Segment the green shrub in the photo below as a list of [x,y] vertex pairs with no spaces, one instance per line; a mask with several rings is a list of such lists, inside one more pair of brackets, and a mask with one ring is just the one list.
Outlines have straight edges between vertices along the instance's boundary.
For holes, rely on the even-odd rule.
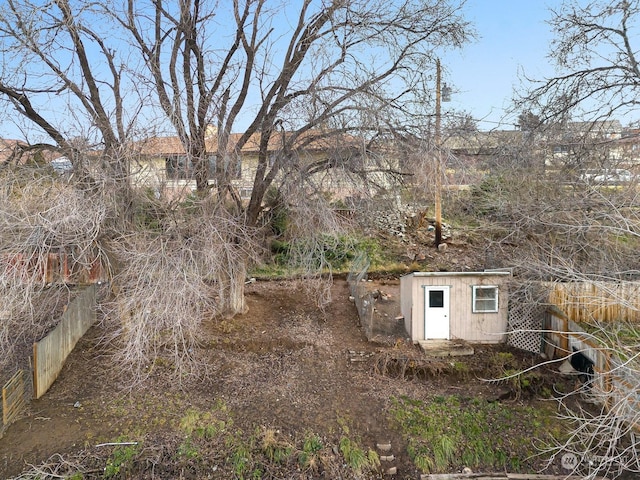
[[321,439],[316,435],[311,434],[306,436],[303,442],[302,450],[298,456],[298,463],[301,468],[314,470],[318,467],[318,453],[322,450],[323,446]]
[[467,205],[468,213],[477,216],[488,216],[497,213],[499,210],[501,202],[498,200],[507,187],[507,183],[504,177],[497,175],[490,175],[485,177],[481,183],[471,187],[470,196],[470,200]]
[[178,455],[188,460],[192,460],[200,458],[201,454],[197,446],[193,444],[193,440],[189,437],[183,441],[178,448]]
[[[127,478],[133,467],[135,458],[141,450],[140,444],[133,445],[119,445],[115,447],[111,455],[107,461],[104,471],[104,478],[108,479],[119,478]],[[123,442],[126,440],[118,439],[118,442]]]
[[230,423],[229,419],[216,417],[215,412],[203,412],[193,409],[188,409],[180,422],[180,428],[186,433],[191,436],[208,439],[216,437],[225,431]]
[[360,475],[364,472],[373,470],[380,465],[380,459],[377,453],[370,449],[366,451],[361,448],[354,442],[344,435],[339,442],[339,448],[344,458],[347,465],[353,470],[356,475]]
[[293,451],[293,447],[288,442],[284,442],[278,439],[278,432],[270,428],[264,428],[261,433],[262,447],[262,452],[267,458],[271,462],[279,464],[286,464],[291,456]]

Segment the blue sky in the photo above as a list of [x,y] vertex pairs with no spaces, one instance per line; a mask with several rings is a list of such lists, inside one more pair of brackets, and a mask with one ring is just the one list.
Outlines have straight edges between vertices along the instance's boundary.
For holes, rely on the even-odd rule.
[[[462,50],[443,52],[440,60],[444,69],[444,81],[453,87],[452,102],[443,105],[443,112],[448,108],[469,112],[477,120],[480,129],[485,130],[496,128],[513,129],[516,122],[515,118],[505,118],[505,108],[509,108],[514,89],[519,83],[518,74],[523,72],[532,77],[540,79],[553,73],[553,69],[546,58],[551,38],[549,26],[544,21],[550,17],[547,5],[559,6],[562,0],[467,0],[464,12],[465,17],[474,24],[478,34],[478,40],[465,46]],[[19,138],[23,136],[10,122],[0,118],[0,137]]]
[[486,120],[478,124],[481,130],[496,128],[513,129],[514,118],[504,118],[504,110],[509,107],[514,88],[519,85],[518,74],[523,72],[531,77],[539,79],[553,74],[553,67],[546,58],[552,33],[545,21],[551,17],[547,6],[560,6],[561,0],[466,0],[465,17],[475,25],[479,37],[477,41],[464,47],[461,52],[445,52],[441,61],[446,73],[443,79],[454,88],[451,103],[445,105],[454,109],[469,111],[476,120]]

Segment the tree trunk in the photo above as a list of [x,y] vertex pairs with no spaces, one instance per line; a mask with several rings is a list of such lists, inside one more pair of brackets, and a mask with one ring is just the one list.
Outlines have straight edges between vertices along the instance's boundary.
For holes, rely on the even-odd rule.
[[209,186],[208,180],[209,178],[209,172],[208,163],[206,158],[198,158],[196,161],[195,177],[196,185],[196,189],[199,194],[204,194],[208,192]]
[[240,271],[236,271],[236,275],[231,276],[228,295],[228,312],[234,315],[239,314],[244,314],[248,312],[248,308],[245,296],[245,288],[246,270],[243,265],[243,269],[235,269]]
[[227,268],[218,275],[220,286],[220,292],[221,310],[224,316],[234,317],[237,314],[242,314],[247,313],[248,309],[244,293],[245,289],[246,269],[245,261],[234,258],[229,258]]

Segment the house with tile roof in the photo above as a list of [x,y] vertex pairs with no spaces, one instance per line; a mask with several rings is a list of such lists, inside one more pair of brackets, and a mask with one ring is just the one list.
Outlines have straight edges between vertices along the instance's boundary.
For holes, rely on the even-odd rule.
[[[315,187],[320,190],[330,192],[338,198],[352,193],[355,177],[371,176],[378,177],[375,182],[381,189],[389,184],[380,168],[375,168],[368,163],[372,155],[361,139],[346,135],[325,134],[313,130],[302,133],[282,131],[272,134],[266,146],[270,166],[284,155],[286,162],[281,174],[291,174],[293,170],[307,180],[313,177]],[[140,187],[150,187],[159,192],[171,195],[183,195],[195,191],[194,166],[179,138],[172,137],[153,137],[135,144],[130,170],[132,185]],[[227,150],[222,155],[218,150],[218,139],[214,130],[206,139],[206,148],[209,157],[210,185],[214,186],[216,168],[222,168],[230,174],[233,183],[243,201],[250,198],[261,152],[261,134],[255,133],[238,149],[234,148],[243,134],[230,134]]]

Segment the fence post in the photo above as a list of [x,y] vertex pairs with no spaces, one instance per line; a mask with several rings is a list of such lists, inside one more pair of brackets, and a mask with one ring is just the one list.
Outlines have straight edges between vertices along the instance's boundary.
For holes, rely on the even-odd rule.
[[39,385],[38,379],[39,377],[37,370],[37,366],[39,361],[38,356],[38,345],[36,341],[33,345],[33,350],[32,363],[33,367],[32,372],[33,398],[38,399]]
[[560,336],[561,344],[561,348],[565,353],[565,355],[569,353],[569,321],[567,316],[563,316],[561,319],[562,323],[562,332]]

